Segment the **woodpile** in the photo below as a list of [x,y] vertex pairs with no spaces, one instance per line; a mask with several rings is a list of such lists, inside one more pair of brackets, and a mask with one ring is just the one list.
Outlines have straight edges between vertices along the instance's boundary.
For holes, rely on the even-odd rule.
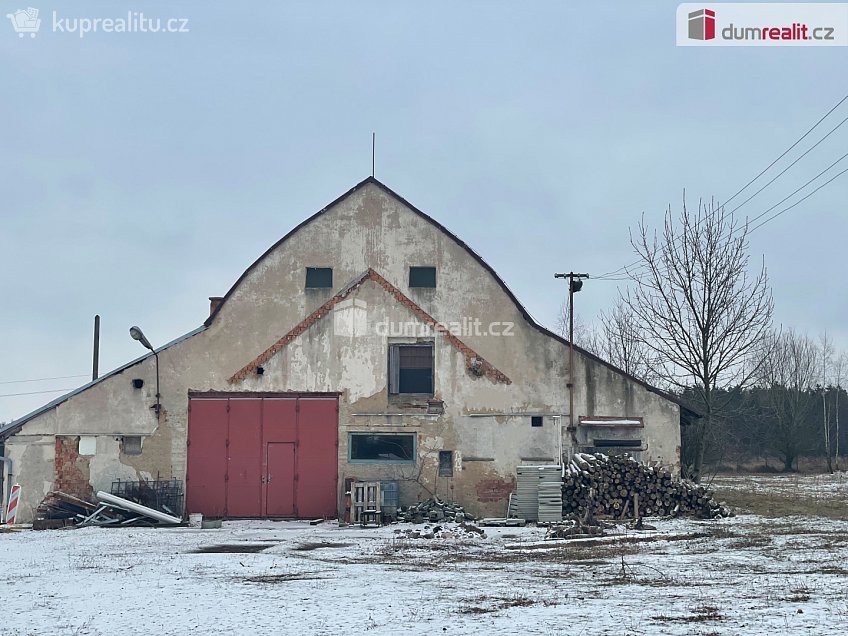
[[703,486],[688,481],[676,479],[668,470],[659,466],[642,464],[628,456],[609,456],[599,453],[593,454],[577,453],[568,465],[563,481],[563,517],[584,519],[599,515],[607,515],[617,518],[640,518],[644,516],[691,516],[708,519],[730,516],[731,512],[713,499],[714,492]]

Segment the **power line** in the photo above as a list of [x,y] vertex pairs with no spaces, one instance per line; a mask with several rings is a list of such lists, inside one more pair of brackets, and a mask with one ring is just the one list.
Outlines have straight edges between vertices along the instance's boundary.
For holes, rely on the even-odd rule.
[[742,203],[730,212],[732,214],[756,196],[801,160],[805,156],[814,149],[838,129],[848,120],[848,116],[817,142],[797,158],[773,178]]
[[846,168],[808,194],[798,201],[790,206],[772,216],[750,230],[752,232],[758,228],[776,218],[799,204],[814,194],[819,190],[830,183],[843,174],[848,173],[848,168]]
[[8,381],[0,381],[0,385],[20,383],[26,383],[44,381],[62,379],[70,379],[84,377],[88,377],[88,374],[83,374],[81,375],[75,375],[61,376],[51,377],[32,379],[18,380]]
[[[763,170],[732,196],[722,205],[721,220],[725,218],[724,206],[740,194],[785,156],[811,133],[832,113],[848,99],[848,95],[846,95],[824,115],[806,132]],[[747,203],[775,181],[805,156],[819,145],[845,123],[848,119],[847,117],[770,181],[747,199],[731,211],[731,214]],[[595,277],[595,280],[616,280],[612,277],[629,274],[629,269],[641,263],[641,258],[631,263]],[[842,157],[824,171],[809,181],[787,197],[752,220],[757,220],[798,192],[820,176],[844,157]],[[801,199],[798,204],[820,189],[818,188],[808,195]],[[766,222],[775,219],[779,214],[769,218]],[[797,203],[784,210],[784,212],[794,207]],[[758,225],[749,232],[765,224],[763,223]],[[832,179],[821,186],[822,187],[834,179]]]
[[72,387],[67,389],[48,390],[42,391],[28,392],[8,394],[0,394],[0,397],[8,397],[21,396],[41,394],[52,393],[66,392],[74,390]]
[[844,102],[848,99],[848,95],[846,95],[833,107],[823,116],[802,136],[755,177],[729,199],[725,201],[725,205],[727,204],[747,188],[758,179],[796,146],[814,130],[834,111]]
[[[839,158],[822,171],[794,191],[786,197],[749,221],[749,224],[760,219],[772,210],[782,204],[823,175],[848,156],[848,152]],[[813,194],[819,189],[833,180],[831,179],[808,195],[802,198],[798,203],[804,200]],[[749,234],[757,228],[768,222],[768,220],[747,231]],[[840,173],[835,176],[838,176],[843,173]]]

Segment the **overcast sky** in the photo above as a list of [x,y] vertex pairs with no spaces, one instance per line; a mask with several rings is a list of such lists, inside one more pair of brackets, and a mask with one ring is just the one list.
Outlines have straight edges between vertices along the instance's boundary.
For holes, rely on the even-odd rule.
[[[494,267],[535,317],[552,327],[566,287],[553,272],[575,270],[601,274],[633,261],[627,234],[643,214],[649,224],[659,224],[669,203],[679,210],[684,187],[691,205],[700,197],[727,199],[792,144],[846,94],[848,48],[676,48],[674,2],[616,3],[458,1],[225,2],[31,2],[41,10],[42,28],[37,38],[17,38],[5,15],[28,2],[0,0],[0,121],[0,183],[2,187],[0,253],[0,421],[17,418],[60,394],[8,395],[74,387],[86,377],[27,382],[21,380],[90,374],[93,315],[102,315],[101,373],[144,353],[127,331],[138,323],[154,344],[162,344],[200,325],[208,314],[208,295],[223,295],[250,263],[291,228],[370,174],[371,131],[377,131],[377,178],[459,235]],[[845,280],[848,174],[751,235],[752,259],[765,258],[774,291],[777,322],[816,334],[826,329],[848,349],[848,297]],[[129,8],[149,16],[187,18],[190,33],[74,34],[51,32],[52,10],[60,17],[122,17]],[[736,213],[756,217],[848,150],[847,124]],[[579,314],[588,320],[614,300],[617,282],[589,281],[577,298]],[[779,170],[848,115],[847,101],[779,166]]]

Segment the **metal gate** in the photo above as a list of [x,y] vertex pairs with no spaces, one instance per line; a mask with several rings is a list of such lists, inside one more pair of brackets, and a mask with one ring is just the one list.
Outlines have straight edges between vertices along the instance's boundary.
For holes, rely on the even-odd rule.
[[338,445],[338,398],[334,396],[238,396],[218,394],[190,397],[187,442],[186,511],[200,513],[210,517],[298,517],[302,518],[335,517],[337,512]]

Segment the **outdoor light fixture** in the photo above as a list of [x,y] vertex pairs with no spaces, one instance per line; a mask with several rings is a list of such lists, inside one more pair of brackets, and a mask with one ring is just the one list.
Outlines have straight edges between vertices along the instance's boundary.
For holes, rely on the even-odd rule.
[[156,404],[151,407],[154,411],[158,420],[159,420],[161,407],[160,403],[159,376],[159,363],[158,354],[138,326],[132,326],[129,331],[132,338],[140,342],[143,346],[151,351],[154,355],[156,368]]
[[132,338],[138,341],[146,348],[152,351],[154,350],[152,346],[138,326],[132,326],[129,331]]

